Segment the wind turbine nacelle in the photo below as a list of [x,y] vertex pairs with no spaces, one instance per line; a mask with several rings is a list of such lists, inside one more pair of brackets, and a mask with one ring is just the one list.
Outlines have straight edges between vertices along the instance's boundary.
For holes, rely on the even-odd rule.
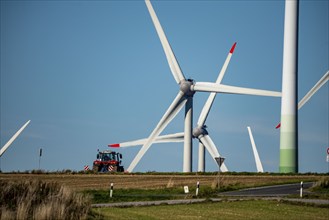
[[182,80],[180,83],[180,90],[185,94],[183,95],[189,96],[193,96],[195,93],[196,92],[191,90],[191,89],[194,84],[194,81],[191,79],[187,79],[189,80]]
[[205,126],[201,127],[198,127],[194,128],[192,133],[193,135],[193,137],[198,138],[201,136],[208,135],[208,133],[206,129],[205,130]]

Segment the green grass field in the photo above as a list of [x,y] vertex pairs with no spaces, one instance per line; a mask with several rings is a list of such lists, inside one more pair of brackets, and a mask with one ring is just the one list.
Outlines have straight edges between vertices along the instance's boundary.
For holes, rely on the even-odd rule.
[[265,220],[274,219],[329,219],[329,212],[328,208],[324,208],[290,204],[277,201],[271,201],[255,200],[253,201],[219,202],[213,203],[212,202],[195,204],[181,205],[166,205],[142,207],[118,208],[93,208],[94,219],[190,219],[267,219]]

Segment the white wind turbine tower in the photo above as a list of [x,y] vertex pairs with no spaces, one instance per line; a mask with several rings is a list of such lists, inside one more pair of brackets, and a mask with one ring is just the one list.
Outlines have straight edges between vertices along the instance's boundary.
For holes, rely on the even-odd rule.
[[2,155],[15,140],[26,127],[30,122],[30,120],[28,121],[15,133],[5,145],[1,148],[0,153],[0,158]]
[[[239,94],[258,95],[266,96],[281,97],[281,92],[277,92],[237,87],[220,84],[205,82],[194,82],[193,80],[185,78],[181,70],[174,54],[162,28],[153,8],[149,0],[145,0],[146,4],[159,37],[172,73],[177,83],[181,87],[176,97],[146,141],[130,165],[127,169],[128,173],[132,171],[145,153],[160,134],[170,122],[185,105],[184,149],[184,153],[183,172],[191,172],[192,165],[191,161],[192,155],[192,114],[193,96],[196,91],[209,92]],[[209,145],[205,145],[210,153],[215,151]]]

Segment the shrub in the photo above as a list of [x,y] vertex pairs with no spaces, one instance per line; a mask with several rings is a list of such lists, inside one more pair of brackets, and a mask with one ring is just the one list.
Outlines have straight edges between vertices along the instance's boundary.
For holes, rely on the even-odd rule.
[[90,203],[88,198],[81,194],[76,193],[65,187],[53,182],[31,181],[12,182],[0,180],[0,219],[77,219],[86,218],[90,208]]
[[320,190],[329,190],[329,177],[323,177],[317,182],[316,182],[313,188],[313,189]]
[[43,174],[44,172],[44,171],[39,169],[37,170],[32,170],[31,173],[34,174]]

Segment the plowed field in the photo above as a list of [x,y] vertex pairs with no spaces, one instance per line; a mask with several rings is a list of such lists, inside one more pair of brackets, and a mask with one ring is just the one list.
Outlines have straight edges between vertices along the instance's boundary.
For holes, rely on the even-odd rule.
[[[116,188],[136,188],[151,189],[172,187],[189,186],[195,186],[198,181],[200,182],[200,186],[215,186],[218,179],[218,175],[181,175],[177,174],[169,175],[163,175],[159,174],[155,175],[151,175],[125,174],[121,175],[115,174],[116,175],[110,174],[12,174],[0,173],[0,179],[10,181],[33,180],[37,180],[57,182],[65,185],[75,190],[96,189],[108,189],[112,182]],[[220,184],[223,186],[245,186],[249,187],[274,184],[289,183],[303,181],[318,181],[322,176],[308,176],[304,175],[298,176],[262,175],[220,175]]]

